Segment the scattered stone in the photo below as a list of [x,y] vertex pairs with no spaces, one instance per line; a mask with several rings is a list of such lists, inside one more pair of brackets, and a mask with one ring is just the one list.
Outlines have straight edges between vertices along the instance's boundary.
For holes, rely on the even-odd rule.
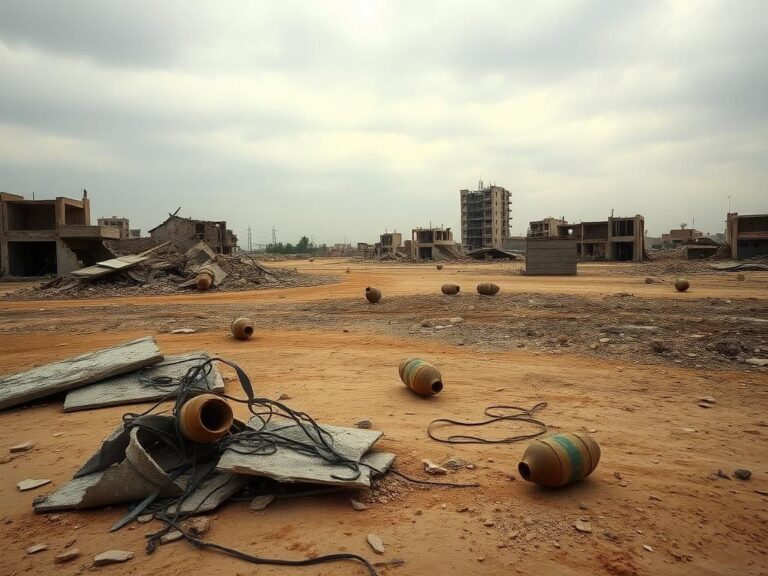
[[59,437],[63,435],[63,433],[61,432],[56,432],[51,435],[54,437]]
[[211,522],[211,518],[207,516],[199,516],[188,520],[182,525],[185,530],[189,532],[194,536],[200,537],[207,533],[210,529]]
[[656,501],[662,501],[662,498],[659,497],[655,495],[649,495],[649,500]]
[[423,319],[420,323],[420,326],[424,328],[429,328],[433,326],[433,322],[431,320],[427,319]]
[[681,429],[685,432],[690,432],[688,433],[696,432],[696,429],[687,427],[685,427]]
[[14,521],[8,516],[4,516],[2,520],[2,524],[6,525],[11,523]]
[[464,321],[463,317],[457,316],[459,317],[451,317],[449,320],[451,324],[458,324],[464,322]]
[[441,465],[444,467],[453,470],[457,470],[462,468],[466,466],[466,463],[462,459],[454,457],[447,460]]
[[49,479],[25,479],[16,484],[19,491],[26,491],[34,489],[46,485],[52,481]]
[[54,562],[59,563],[65,563],[75,559],[80,556],[80,552],[78,548],[68,548],[59,554],[55,556]]
[[25,452],[29,450],[34,446],[34,442],[30,441],[10,447],[10,453],[18,453]]
[[654,551],[652,547],[650,545],[644,544],[642,548],[649,552],[653,552]]
[[712,404],[716,404],[716,400],[714,397],[710,396],[705,396],[707,397],[702,397],[698,400],[701,402]]
[[495,522],[491,520],[485,520],[482,524],[486,527],[493,527],[495,526]]
[[6,456],[1,459],[0,460],[0,464],[3,464],[8,463],[14,460],[15,458],[15,456]]
[[358,428],[363,429],[370,429],[372,426],[372,421],[368,419],[364,419],[359,421],[354,425]]
[[599,342],[605,344],[610,342],[610,338],[604,337],[599,339]]
[[608,530],[607,530],[603,532],[603,534],[606,538],[610,540],[617,541],[619,538],[618,534],[612,531]]
[[660,340],[651,340],[650,346],[652,351],[659,354],[667,352],[670,350],[669,346],[664,342]]
[[353,498],[350,498],[350,504],[354,510],[358,511],[362,511],[367,510],[367,506],[363,503]]
[[165,544],[174,542],[179,540],[183,538],[183,533],[178,530],[173,530],[168,532],[160,537],[160,544]]
[[379,536],[372,533],[368,533],[366,538],[368,543],[371,547],[373,551],[379,554],[384,554],[385,550],[383,539]]
[[574,525],[577,531],[585,533],[591,533],[592,529],[591,522],[587,520],[578,519]]
[[749,480],[752,474],[750,470],[746,469],[736,469],[733,474],[735,477],[741,480]]
[[741,351],[741,345],[738,340],[731,338],[724,338],[714,342],[714,349],[721,354],[728,357],[736,357]]
[[35,554],[48,549],[48,545],[44,544],[36,544],[32,546],[31,546],[26,549],[27,554],[31,554],[29,555]]
[[701,401],[700,400],[697,404],[699,407],[707,409],[711,408],[714,406],[712,404],[707,402]]
[[282,393],[277,399],[277,401],[281,401],[290,400],[293,398],[288,395],[284,393]]
[[196,333],[196,329],[186,328],[177,328],[179,329],[175,329],[171,330],[171,334],[189,334]]
[[373,566],[377,567],[396,566],[404,564],[405,560],[401,558],[391,558],[393,559],[373,563]]
[[155,515],[151,514],[144,514],[137,517],[136,521],[141,524],[147,523],[153,520]]
[[261,495],[254,497],[250,504],[250,510],[254,511],[258,511],[263,510],[269,506],[275,499],[275,494],[267,494],[265,495]]
[[761,490],[757,489],[753,491],[762,496],[768,496],[768,490]]
[[595,350],[598,348],[598,345],[594,343],[592,344],[590,344],[589,347],[590,349]]
[[749,364],[760,367],[768,366],[768,359],[762,358],[750,358],[745,361]]
[[588,510],[589,508],[589,506],[585,503],[583,502],[579,502],[578,507],[582,510]]
[[562,548],[561,547],[560,543],[556,541],[554,543],[553,541],[553,546],[558,549]]
[[132,552],[120,550],[109,550],[95,556],[93,562],[93,566],[102,566],[117,563],[126,562],[135,556]]
[[429,474],[436,475],[446,475],[448,472],[448,470],[436,464],[429,460],[424,459],[423,463],[425,467],[425,472]]

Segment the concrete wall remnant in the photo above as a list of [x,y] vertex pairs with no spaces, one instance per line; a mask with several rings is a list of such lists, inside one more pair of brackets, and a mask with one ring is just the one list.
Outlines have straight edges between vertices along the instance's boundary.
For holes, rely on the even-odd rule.
[[526,275],[577,275],[577,243],[572,240],[544,237],[526,239]]

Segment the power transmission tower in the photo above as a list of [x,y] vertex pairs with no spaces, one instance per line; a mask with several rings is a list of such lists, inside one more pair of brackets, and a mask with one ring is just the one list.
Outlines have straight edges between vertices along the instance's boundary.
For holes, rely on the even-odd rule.
[[273,246],[277,244],[277,237],[276,235],[277,231],[273,225],[271,232],[272,232],[272,244]]

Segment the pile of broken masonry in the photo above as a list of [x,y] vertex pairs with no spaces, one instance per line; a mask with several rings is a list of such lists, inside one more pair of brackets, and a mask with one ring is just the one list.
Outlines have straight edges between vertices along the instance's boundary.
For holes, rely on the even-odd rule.
[[214,253],[207,244],[201,241],[182,254],[170,241],[136,254],[121,255],[55,278],[29,290],[18,290],[5,295],[4,299],[23,300],[35,298],[68,299],[133,295],[152,295],[177,293],[181,290],[198,290],[197,278],[200,273],[210,274],[211,280],[210,290],[223,291],[239,291],[266,288],[313,286],[333,281],[330,277],[300,273],[296,269],[276,268],[267,268],[246,254],[226,255]]

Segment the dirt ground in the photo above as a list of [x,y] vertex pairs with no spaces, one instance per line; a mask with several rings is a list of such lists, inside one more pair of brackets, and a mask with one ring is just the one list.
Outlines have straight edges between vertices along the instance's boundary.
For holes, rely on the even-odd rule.
[[[321,422],[348,425],[367,417],[385,434],[378,447],[397,453],[396,469],[424,479],[422,458],[442,462],[454,456],[474,465],[448,474],[447,481],[482,485],[472,489],[424,488],[388,476],[372,490],[277,501],[263,512],[250,512],[247,502],[229,502],[214,514],[209,540],[265,557],[300,558],[341,551],[360,553],[375,562],[401,558],[404,564],[379,568],[381,574],[695,574],[768,575],[768,370],[745,363],[748,358],[768,358],[768,273],[747,272],[744,282],[732,274],[690,274],[691,290],[675,293],[670,275],[625,273],[621,265],[582,265],[578,277],[534,278],[516,275],[517,264],[448,264],[441,272],[429,265],[371,264],[321,259],[296,263],[301,271],[339,276],[340,283],[312,287],[245,292],[59,301],[0,301],[0,375],[151,334],[166,354],[202,349],[235,361],[252,377],[258,395],[275,399],[287,393],[289,406],[308,412]],[[358,575],[365,569],[350,562],[303,568],[256,566],[179,542],[144,555],[145,537],[153,525],[132,525],[116,533],[107,532],[126,508],[34,515],[31,500],[64,484],[132,406],[63,414],[60,396],[0,414],[0,451],[32,439],[34,448],[0,465],[0,575],[89,572],[93,555],[113,547],[135,552],[135,558],[122,565],[94,569],[106,574],[177,575],[190,573]],[[478,421],[489,404],[530,406],[543,401],[549,404],[539,415],[554,430],[592,431],[602,448],[602,461],[589,479],[557,491],[544,490],[522,480],[515,469],[526,444],[450,446],[428,439],[425,427],[436,417]],[[397,363],[411,355],[433,362],[442,370],[445,391],[429,400],[412,395],[398,380]],[[235,341],[227,334],[227,322],[237,314],[255,319],[258,333],[250,342]],[[54,565],[54,557],[73,537],[83,556],[68,564]],[[503,289],[497,297],[478,297],[473,286],[480,281],[495,281]],[[51,485],[20,493],[15,483],[27,478],[51,478]],[[367,533],[379,533],[386,545],[385,555],[376,555],[365,542]],[[366,304],[362,289],[372,284],[385,294],[380,305]],[[463,291],[455,298],[438,292],[443,282],[460,283]],[[528,430],[506,426],[486,431],[502,438]],[[577,532],[573,523],[582,518],[591,520],[592,533]],[[367,503],[368,510],[357,512],[349,505],[350,495]],[[24,551],[37,542],[49,545],[47,550],[31,556]],[[235,379],[227,379],[227,392],[244,397]],[[753,471],[747,482],[732,476],[737,467]],[[707,410],[696,404],[704,395],[717,401]],[[170,334],[181,326],[198,330],[193,334]],[[654,276],[661,282],[646,285],[644,276]]]

